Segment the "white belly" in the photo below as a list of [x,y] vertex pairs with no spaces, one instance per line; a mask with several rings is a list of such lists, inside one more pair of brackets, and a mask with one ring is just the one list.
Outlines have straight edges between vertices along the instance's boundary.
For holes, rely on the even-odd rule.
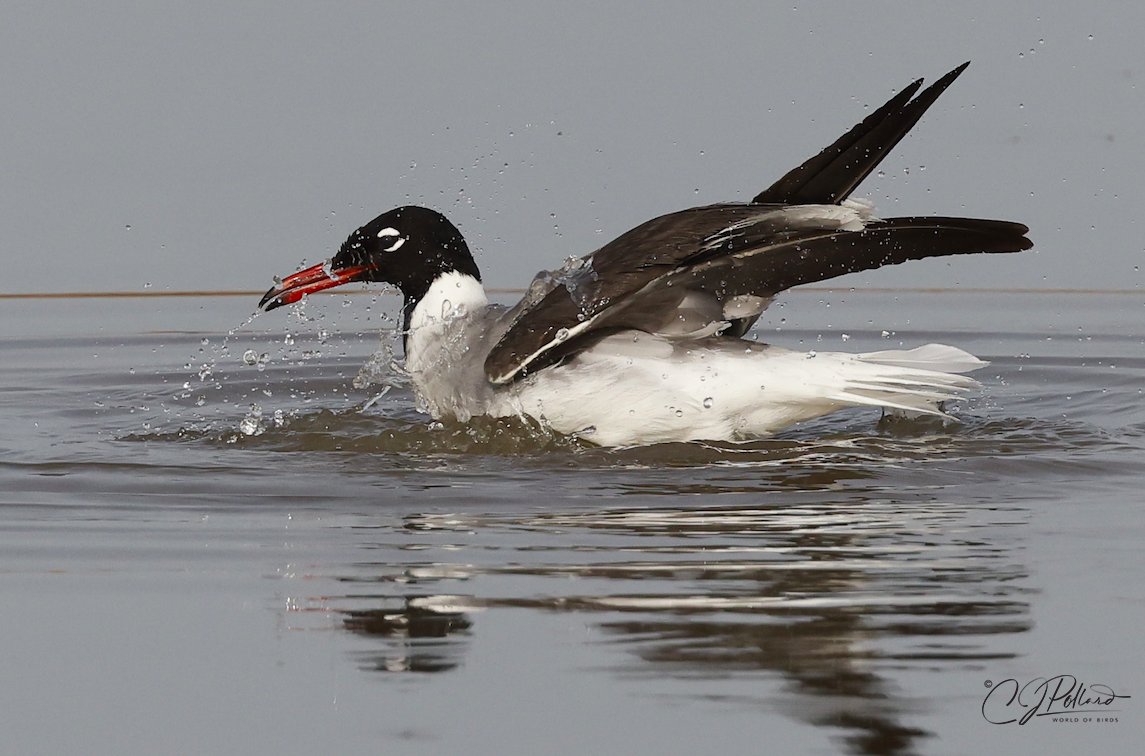
[[714,338],[682,343],[638,332],[624,332],[610,337],[565,363],[550,367],[507,386],[494,386],[485,379],[482,364],[490,346],[487,322],[462,317],[444,324],[444,333],[425,328],[412,343],[435,344],[406,362],[423,405],[435,418],[452,417],[464,422],[477,415],[529,417],[562,434],[573,434],[603,446],[623,446],[689,440],[737,440],[768,435],[788,426],[847,406],[868,405],[941,415],[937,405],[977,385],[973,380],[953,373],[971,370],[985,363],[953,347],[930,345],[911,350],[860,354],[795,352],[740,339]]
[[687,350],[647,335],[620,334],[567,363],[518,384],[490,414],[526,414],[564,434],[576,434],[599,445],[616,446],[695,440],[737,440],[768,435],[788,426],[847,406],[872,405],[940,415],[937,403],[955,397],[977,384],[972,380],[942,370],[967,370],[984,364],[959,349],[934,345],[912,350],[859,355],[836,353],[803,353],[741,340],[714,340]]

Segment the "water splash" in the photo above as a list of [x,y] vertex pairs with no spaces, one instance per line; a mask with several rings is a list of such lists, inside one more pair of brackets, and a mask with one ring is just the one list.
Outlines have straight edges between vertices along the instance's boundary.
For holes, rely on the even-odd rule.
[[396,384],[401,385],[407,385],[409,377],[403,366],[395,357],[395,348],[398,332],[394,330],[385,330],[381,332],[379,349],[362,366],[352,381],[353,388],[363,390],[377,384],[391,386]]
[[263,411],[261,405],[257,404],[250,404],[250,409],[239,425],[239,429],[242,434],[246,436],[253,436],[260,435],[266,430],[266,426],[263,420]]
[[393,388],[391,385],[385,385],[378,394],[364,404],[361,408],[363,412],[367,410],[387,395]]
[[596,314],[599,309],[608,303],[607,298],[598,299],[597,294],[598,275],[591,263],[591,257],[582,258],[568,257],[561,268],[552,271],[544,270],[536,274],[522,299],[525,308],[533,306],[555,289],[563,288],[576,305],[578,320],[583,321]]

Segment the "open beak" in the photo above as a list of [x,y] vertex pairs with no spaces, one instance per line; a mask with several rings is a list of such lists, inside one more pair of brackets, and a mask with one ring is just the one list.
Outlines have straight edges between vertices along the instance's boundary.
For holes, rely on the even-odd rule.
[[303,296],[360,279],[373,266],[364,265],[335,269],[329,260],[288,276],[277,285],[268,290],[259,303],[259,308],[268,311],[299,301]]

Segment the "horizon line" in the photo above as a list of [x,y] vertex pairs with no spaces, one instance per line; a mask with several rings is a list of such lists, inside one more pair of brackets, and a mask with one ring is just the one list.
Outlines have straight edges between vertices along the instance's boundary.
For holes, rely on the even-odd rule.
[[[824,287],[808,286],[794,288],[786,291],[796,293],[842,292],[855,294],[872,293],[878,294],[899,293],[950,294],[1034,294],[1057,295],[1091,295],[1095,294],[1124,295],[1145,294],[1145,289],[1055,288],[989,287]],[[0,300],[137,298],[246,297],[259,297],[265,292],[252,290],[168,290],[164,291],[96,291],[0,293]],[[394,296],[398,293],[393,290],[375,290],[356,288],[336,292],[332,291],[315,292],[320,295],[373,295]],[[524,294],[524,288],[501,288],[493,287],[485,290],[491,294]]]

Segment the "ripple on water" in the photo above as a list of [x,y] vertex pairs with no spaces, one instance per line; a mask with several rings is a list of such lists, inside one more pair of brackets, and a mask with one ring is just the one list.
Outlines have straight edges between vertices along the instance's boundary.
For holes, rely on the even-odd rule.
[[[195,441],[283,451],[419,452],[430,449],[443,454],[500,454],[512,451],[548,451],[558,447],[588,453],[588,459],[612,458],[618,463],[659,465],[736,464],[782,460],[822,461],[815,454],[826,453],[838,460],[878,458],[901,461],[921,461],[941,456],[992,454],[1011,455],[1053,450],[1103,450],[1122,445],[1121,433],[1068,418],[992,418],[964,414],[958,423],[925,418],[911,419],[888,416],[879,419],[866,410],[846,411],[789,429],[772,437],[743,442],[676,442],[616,449],[599,449],[584,439],[563,437],[531,419],[478,417],[464,423],[451,420],[435,421],[403,404],[401,398],[374,409],[375,399],[352,409],[296,409],[278,413],[281,422],[271,423],[254,433],[243,433],[241,422],[209,420],[143,433],[123,433],[123,440]],[[269,414],[259,406],[259,416]]]
[[[1017,655],[1012,637],[1031,629],[1029,580],[1020,535],[1027,513],[986,502],[962,502],[922,495],[905,500],[838,495],[808,501],[718,505],[687,498],[663,506],[547,506],[529,511],[464,511],[408,515],[362,532],[365,556],[331,573],[344,590],[298,600],[335,612],[344,628],[373,643],[355,654],[361,668],[380,673],[445,671],[463,665],[475,635],[486,632],[485,612],[527,610],[538,618],[569,614],[585,625],[587,642],[601,647],[600,660],[626,677],[717,679],[721,676],[761,675],[782,679],[785,699],[800,701],[792,715],[876,735],[902,729],[904,699],[887,681],[893,668],[973,669]],[[305,616],[291,622],[305,629]]]
[[[1132,520],[1145,438],[1139,341],[1092,342],[1093,357],[1064,356],[1078,347],[1025,334],[911,334],[912,342],[947,341],[996,356],[980,398],[959,405],[960,424],[883,420],[870,411],[846,412],[746,444],[692,443],[614,450],[597,448],[518,421],[433,422],[414,411],[408,386],[386,360],[351,350],[376,348],[376,336],[313,339],[292,326],[294,344],[285,345],[281,333],[231,339],[228,355],[198,334],[147,336],[94,347],[87,340],[20,344],[6,371],[0,487],[6,506],[35,510],[7,544],[51,568],[97,565],[153,579],[156,565],[178,571],[174,602],[197,575],[210,593],[218,590],[220,574],[267,574],[253,594],[291,630],[313,630],[327,666],[332,628],[352,635],[346,653],[370,674],[476,672],[484,689],[506,671],[526,679],[539,654],[574,649],[585,668],[561,667],[592,689],[615,691],[644,676],[651,696],[744,698],[753,718],[776,711],[845,730],[871,753],[921,750],[921,718],[938,689],[963,700],[1009,659],[1047,641],[1043,628],[1082,603],[1088,612],[1120,609],[1134,574],[1131,537],[1097,505],[1113,502]],[[1121,572],[1079,570],[1067,596],[1039,604],[1040,593],[1064,590],[1047,577],[1044,552],[1068,545],[1089,550],[1097,537],[1116,542],[1126,556]],[[67,531],[83,549],[106,533],[120,534],[96,561],[78,562],[56,546]],[[247,348],[270,355],[262,370],[240,359]],[[1090,528],[1080,543],[1070,525]],[[480,645],[481,664],[465,664]],[[162,562],[173,544],[179,560]]]

